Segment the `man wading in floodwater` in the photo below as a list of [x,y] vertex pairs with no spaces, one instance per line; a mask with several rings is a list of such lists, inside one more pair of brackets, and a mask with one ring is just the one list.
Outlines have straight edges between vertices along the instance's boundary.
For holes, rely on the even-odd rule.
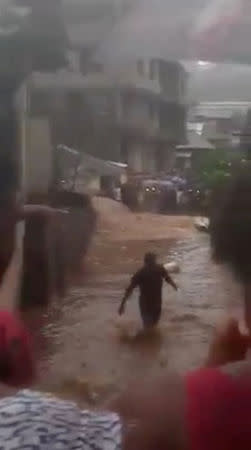
[[177,290],[177,286],[163,266],[157,263],[155,253],[146,253],[144,259],[144,266],[134,274],[122,300],[119,310],[119,314],[122,315],[125,310],[125,305],[127,300],[130,296],[135,288],[139,287],[140,291],[139,302],[140,311],[144,327],[145,328],[154,327],[160,321],[162,302],[162,285],[164,280],[176,290]]

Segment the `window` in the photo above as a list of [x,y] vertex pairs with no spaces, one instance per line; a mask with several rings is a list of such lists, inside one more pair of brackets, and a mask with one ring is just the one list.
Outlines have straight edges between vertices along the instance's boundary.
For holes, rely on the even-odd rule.
[[137,71],[139,75],[144,75],[144,64],[143,60],[138,60],[137,65]]

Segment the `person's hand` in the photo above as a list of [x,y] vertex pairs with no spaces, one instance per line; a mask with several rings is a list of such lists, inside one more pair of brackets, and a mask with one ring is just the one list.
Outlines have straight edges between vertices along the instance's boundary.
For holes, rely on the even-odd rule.
[[123,448],[126,450],[162,450],[178,448],[184,448],[185,432],[185,396],[184,381],[181,376],[177,375],[166,375],[146,381],[142,379],[134,383],[125,390],[124,393],[118,395],[116,399],[109,403],[105,408],[118,413],[121,418],[123,425]]
[[29,205],[25,205],[19,208],[19,216],[25,218],[26,218],[37,215],[43,216],[50,217],[55,217],[56,215],[67,214],[69,213],[68,210],[62,209],[58,209],[45,205],[36,205],[31,204]]
[[240,361],[245,359],[248,350],[251,346],[251,336],[247,334],[242,334],[240,331],[238,321],[235,319],[229,319],[222,327],[217,330],[210,346],[206,364],[207,367],[214,367],[226,364],[232,362]]

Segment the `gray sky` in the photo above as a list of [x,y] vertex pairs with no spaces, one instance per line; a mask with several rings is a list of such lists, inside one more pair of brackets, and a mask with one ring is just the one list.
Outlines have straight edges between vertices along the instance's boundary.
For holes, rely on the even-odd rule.
[[[251,60],[251,49],[249,44],[251,36],[251,0],[135,0],[135,6],[104,42],[100,48],[99,55],[106,60],[121,62],[140,56],[159,56],[165,58],[172,58],[183,56],[196,60],[198,48],[206,57],[208,48],[212,54],[222,51],[229,58],[239,56],[241,51],[245,51],[244,56],[249,55]],[[213,64],[205,67],[201,67],[187,62],[186,66],[190,73],[190,97],[199,100],[251,100],[251,66],[232,64]],[[246,24],[248,24],[249,40],[246,34]],[[239,27],[232,32],[236,22]],[[244,21],[244,26],[239,26]]]
[[[129,13],[114,30],[111,34],[109,39],[104,42],[101,49],[101,54],[112,59],[125,58],[148,53],[165,57],[195,57],[199,50],[205,53],[209,45],[211,53],[217,53],[223,43],[224,51],[228,49],[228,35],[233,23],[242,21],[243,7],[249,0],[135,0],[134,6]],[[235,43],[240,38],[238,34]],[[220,23],[219,28],[214,26]]]
[[116,59],[116,60],[135,57],[142,55],[154,56],[173,57],[181,52],[183,45],[187,52],[186,38],[188,29],[196,20],[198,13],[208,0],[135,0],[135,5],[129,13],[115,29],[101,47],[100,53],[106,58]]
[[[74,8],[81,6],[82,14],[76,9],[75,13],[76,26],[71,28],[78,40],[82,39],[88,42],[97,39],[101,42],[98,53],[98,57],[106,61],[122,62],[144,56],[148,57],[179,58],[197,59],[201,57],[200,53],[206,57],[208,51],[219,56],[225,52],[228,58],[235,57],[243,52],[244,60],[249,55],[251,60],[251,0],[62,0],[65,10],[73,12]],[[205,67],[200,67],[186,62],[186,66],[191,73],[190,82],[190,96],[196,99],[228,100],[251,100],[251,67],[245,66],[218,64]],[[112,2],[119,6],[130,6],[123,14],[119,24],[113,28],[114,21],[109,6]],[[242,23],[233,33],[235,22]],[[6,3],[11,0],[0,0],[0,7]],[[93,11],[101,11],[97,14],[93,15]]]

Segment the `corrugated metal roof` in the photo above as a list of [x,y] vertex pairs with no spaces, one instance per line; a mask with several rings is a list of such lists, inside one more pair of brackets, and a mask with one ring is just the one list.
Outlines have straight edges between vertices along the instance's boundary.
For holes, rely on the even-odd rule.
[[198,117],[202,117],[206,119],[230,119],[232,118],[233,112],[229,110],[223,109],[208,109],[198,108],[198,110],[196,112],[196,116]]
[[163,102],[167,102],[169,101],[168,97],[163,96],[152,82],[151,80],[139,77],[134,79],[126,76],[122,77],[117,72],[109,72],[93,74],[85,76],[75,72],[71,72],[68,70],[62,70],[55,73],[43,73],[37,72],[32,74],[29,81],[30,87],[39,90],[52,90],[56,91],[69,90],[83,90],[115,89],[136,91],[138,92]]
[[80,175],[84,175],[84,173],[89,171],[94,172],[99,175],[120,175],[124,173],[128,165],[123,163],[113,161],[105,160],[93,156],[85,152],[81,152],[64,145],[60,145],[56,148],[60,151],[60,150],[64,152],[64,159],[67,164],[68,161],[68,166],[72,164],[67,160],[67,156],[71,156],[71,155],[79,161],[79,165],[78,172]]
[[199,134],[192,130],[188,130],[187,133],[187,144],[179,145],[175,148],[178,150],[194,149],[194,150],[198,149],[199,150],[214,150],[215,146],[206,140],[201,136]]
[[94,157],[84,152],[80,154],[82,155],[81,159],[81,164],[78,172],[79,174],[83,174],[87,171],[92,171],[100,175],[114,175],[114,176],[123,174],[124,173],[127,166],[126,164],[118,163],[111,161],[102,160],[102,159]]

